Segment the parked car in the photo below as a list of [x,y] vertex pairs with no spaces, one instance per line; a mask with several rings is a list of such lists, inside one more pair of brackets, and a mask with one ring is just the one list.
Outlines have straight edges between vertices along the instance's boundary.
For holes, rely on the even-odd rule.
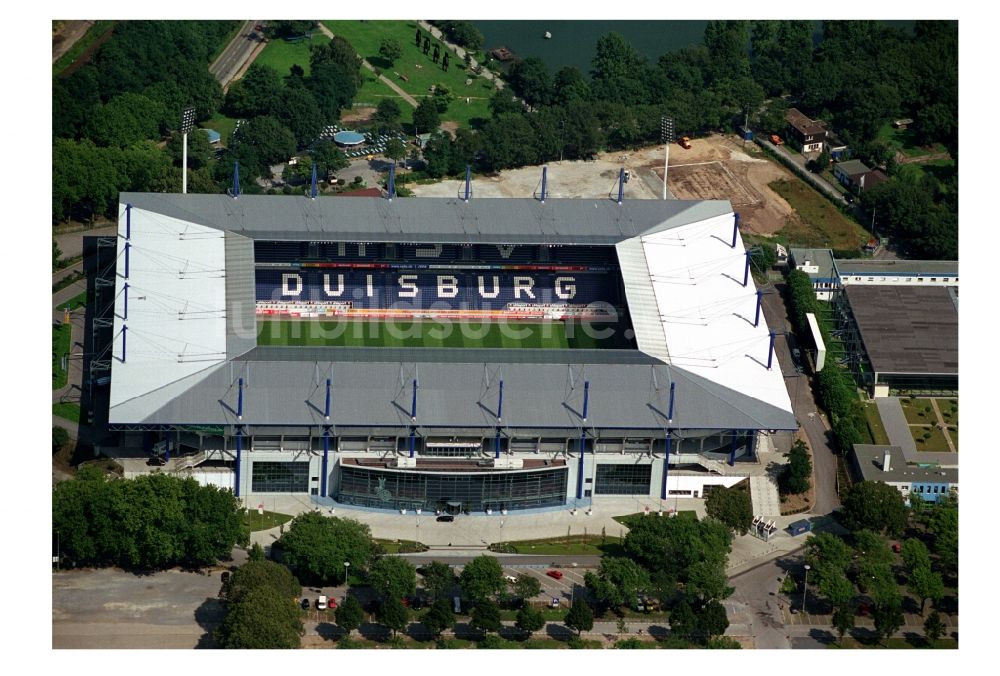
[[553,608],[559,608],[561,604],[561,601],[559,597],[552,597],[551,599],[550,606]]
[[148,459],[146,464],[149,466],[165,466],[167,462],[163,456],[153,456]]
[[511,583],[516,583],[517,579],[516,576],[510,575],[506,575],[505,577],[506,581],[510,582]]
[[551,569],[546,572],[546,575],[555,579],[558,580],[562,579],[563,573],[558,570]]
[[310,602],[308,598],[302,598],[300,603],[300,607],[304,610],[308,610],[310,607]]
[[441,515],[436,518],[436,522],[454,522],[455,518],[454,515]]
[[683,136],[679,141],[680,146],[685,149],[691,149],[691,141],[689,137]]
[[317,610],[326,610],[328,607],[328,597],[324,595],[320,595],[317,600],[316,604]]
[[771,142],[775,145],[781,145],[784,143],[783,142],[779,135],[773,133],[770,137]]

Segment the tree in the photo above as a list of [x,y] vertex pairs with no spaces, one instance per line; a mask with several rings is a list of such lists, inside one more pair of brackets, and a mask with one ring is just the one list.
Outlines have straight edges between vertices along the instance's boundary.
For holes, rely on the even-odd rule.
[[442,599],[449,601],[454,587],[455,579],[454,571],[448,565],[438,561],[433,561],[424,568],[421,573],[423,580],[423,587],[435,600]]
[[439,637],[442,632],[452,627],[456,621],[449,600],[443,597],[435,600],[429,609],[422,618],[421,624],[436,637]]
[[582,598],[576,598],[573,603],[564,620],[564,624],[571,629],[576,629],[579,635],[583,631],[590,631],[593,626],[593,611],[589,604]]
[[799,494],[809,490],[811,482],[812,466],[808,448],[802,440],[796,440],[786,455],[789,461],[785,468],[780,484],[783,492],[791,494]]
[[592,61],[591,82],[591,90],[596,98],[612,102],[627,104],[639,104],[648,99],[646,84],[646,59],[619,34],[612,32],[603,36],[598,40]]
[[891,636],[903,626],[904,622],[903,614],[899,604],[885,604],[880,606],[876,606],[873,611],[873,616],[875,631],[880,641]]
[[349,596],[335,609],[335,616],[336,624],[348,634],[359,627],[364,619],[364,611],[359,601],[353,596]]
[[282,550],[286,563],[292,567],[303,581],[325,584],[342,584],[345,580],[346,569],[343,562],[349,562],[353,571],[360,571],[366,568],[374,550],[369,527],[355,520],[336,517],[327,517],[315,512],[307,512],[295,518],[276,544]]
[[69,439],[69,435],[66,429],[60,426],[52,426],[52,445],[54,450],[58,450],[68,443]]
[[525,601],[526,606],[528,601],[541,593],[541,583],[536,577],[526,574],[521,574],[517,576],[516,580],[513,584],[514,593],[520,598]]
[[440,123],[439,111],[435,102],[431,97],[424,97],[419,103],[413,114],[413,122],[414,126],[419,133],[432,133],[437,130]]
[[238,603],[229,603],[226,616],[216,633],[216,637],[221,647],[229,649],[287,649],[298,648],[303,630],[301,618],[292,599],[281,595],[276,589],[266,586],[259,586],[247,590]]
[[379,101],[372,121],[379,130],[400,130],[401,109],[397,101],[392,98],[384,98]]
[[720,600],[726,598],[732,594],[735,588],[728,586],[728,577],[725,570],[725,562],[720,563],[715,561],[699,561],[690,565],[687,571],[687,580],[685,590],[691,597],[699,599],[701,603],[706,603],[711,600]]
[[740,535],[745,535],[751,526],[753,519],[753,511],[750,496],[748,491],[731,488],[717,488],[709,493],[705,503],[706,513]]
[[226,95],[224,109],[229,116],[250,119],[259,116],[274,114],[276,106],[281,100],[285,89],[278,71],[271,67],[254,62],[247,70],[243,77],[232,84]]
[[101,146],[126,147],[143,140],[158,140],[167,129],[168,113],[165,106],[140,94],[127,92],[115,97],[106,104],[97,107],[88,118],[84,128],[85,136]]
[[379,48],[379,55],[385,59],[390,67],[401,57],[403,53],[402,46],[397,39],[390,37],[386,37],[381,40]]
[[937,641],[945,632],[945,626],[938,611],[934,610],[929,614],[924,623],[924,629],[926,638],[932,642]]
[[329,176],[331,172],[335,172],[349,166],[349,161],[341,150],[337,147],[335,143],[330,141],[323,141],[316,144],[310,154],[311,160],[317,164],[317,172],[319,176],[324,177]]
[[931,515],[928,520],[928,530],[934,537],[933,548],[939,559],[940,565],[950,575],[957,575],[958,561],[958,503],[956,498],[949,498],[945,500],[940,500],[932,509]]
[[391,159],[398,161],[406,157],[406,145],[398,138],[393,137],[387,142],[384,154]]
[[397,556],[383,556],[374,563],[369,572],[368,579],[373,588],[384,598],[402,598],[416,592],[416,572],[414,567],[409,561]]
[[731,546],[732,532],[721,523],[710,519],[700,521],[693,514],[682,513],[671,519],[638,519],[632,522],[624,543],[626,553],[648,570],[672,578],[681,583],[688,583],[696,563],[701,565],[695,576],[705,579],[710,570],[714,579],[721,572],[724,586],[726,561]]
[[896,488],[882,482],[862,481],[851,486],[845,498],[843,510],[845,525],[852,530],[870,529],[876,532],[894,535],[901,533],[905,527],[907,518],[907,510],[902,496]]
[[597,575],[589,571],[585,575],[585,583],[587,587],[598,601],[614,608],[630,604],[638,594],[648,589],[651,583],[648,572],[639,565],[630,559],[619,557],[609,557],[601,559]]
[[749,42],[748,21],[716,20],[706,24],[703,42],[709,54],[709,76],[712,81],[725,80],[733,80],[750,75],[749,53],[747,49]]
[[290,598],[298,596],[301,592],[301,586],[288,569],[276,562],[265,560],[251,560],[234,571],[223,588],[222,595],[225,601],[229,603],[239,603],[244,595],[250,590],[262,587],[268,587],[277,591],[280,596]]
[[854,610],[850,605],[844,604],[835,606],[832,618],[832,626],[837,631],[841,641],[846,633],[855,627],[855,621]]
[[921,600],[920,614],[923,616],[926,600],[931,599],[935,604],[944,596],[944,584],[940,573],[931,571],[929,564],[926,566],[922,566],[910,571],[908,582],[908,590]]
[[471,615],[471,625],[485,632],[499,632],[502,626],[499,604],[489,598],[485,598],[476,602]]
[[379,605],[377,614],[377,618],[380,623],[390,629],[394,639],[398,631],[402,631],[406,629],[409,619],[409,612],[400,599],[395,597],[391,597]]
[[456,96],[444,85],[440,83],[435,85],[431,98],[439,114],[445,114],[449,106],[454,100]]
[[544,616],[541,610],[527,603],[525,603],[518,611],[515,622],[515,626],[529,635],[529,638],[534,632],[543,628],[546,623]]
[[285,87],[279,102],[274,106],[274,113],[279,122],[291,131],[298,146],[303,147],[307,146],[317,138],[323,129],[324,125],[324,118],[321,110],[312,92],[303,85]]
[[441,22],[442,28],[448,36],[452,42],[461,46],[472,52],[478,51],[482,46],[485,41],[483,34],[469,21],[448,21]]
[[691,640],[694,636],[697,628],[697,618],[686,598],[680,601],[671,611],[669,620],[671,631],[671,635],[687,640]]
[[723,635],[729,624],[724,606],[716,600],[713,599],[706,604],[697,613],[697,623],[698,633],[702,643],[706,642],[712,638]]
[[255,542],[251,547],[248,553],[248,561],[261,561],[265,560],[264,552],[263,549],[259,543]]
[[834,570],[822,569],[817,571],[816,582],[816,587],[821,595],[828,599],[835,608],[848,605],[854,595],[854,586],[847,577],[846,573],[841,570]]
[[546,105],[551,98],[552,83],[548,68],[544,62],[537,57],[529,57],[523,60],[515,62],[511,67],[508,77],[508,81],[513,91],[530,104],[534,106]]
[[482,600],[494,598],[505,588],[502,569],[497,559],[487,555],[480,555],[464,566],[459,578],[460,586],[467,597],[477,604]]
[[291,131],[275,118],[268,116],[252,118],[234,132],[231,146],[238,151],[248,150],[265,167],[288,160],[296,152],[296,141]]

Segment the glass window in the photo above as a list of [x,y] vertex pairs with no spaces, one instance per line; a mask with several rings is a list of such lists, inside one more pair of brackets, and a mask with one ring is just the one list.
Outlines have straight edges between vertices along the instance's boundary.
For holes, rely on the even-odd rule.
[[252,493],[280,493],[307,492],[309,488],[309,462],[265,462],[252,462]]
[[362,467],[341,466],[336,500],[347,504],[390,509],[407,509],[448,510],[448,503],[460,503],[463,509],[470,511],[482,511],[486,509],[516,509],[566,504],[567,471],[565,467],[522,472],[497,472],[440,474],[436,473],[391,471]]
[[652,465],[598,464],[596,468],[596,476],[595,493],[599,495],[649,495]]

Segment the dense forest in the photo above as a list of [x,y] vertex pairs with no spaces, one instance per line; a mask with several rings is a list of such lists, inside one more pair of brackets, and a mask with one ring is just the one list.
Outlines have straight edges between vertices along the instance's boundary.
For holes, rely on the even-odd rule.
[[[876,230],[893,236],[911,256],[957,258],[957,171],[952,164],[920,170],[898,165],[880,130],[894,118],[912,117],[911,138],[917,144],[939,143],[957,161],[957,22],[917,21],[909,32],[872,21],[826,21],[818,38],[811,21],[712,21],[707,24],[702,44],[664,54],[651,63],[617,33],[599,39],[589,74],[568,66],[553,74],[535,57],[514,62],[506,76],[510,89],[492,95],[489,119],[474,119],[471,127],[434,135],[424,151],[428,176],[460,175],[469,163],[484,173],[554,160],[586,158],[603,149],[625,149],[660,141],[660,117],[673,116],[678,135],[729,131],[746,120],[762,133],[784,129],[784,113],[791,105],[828,124],[868,166],[884,166],[891,179],[862,195],[863,206],[875,212]],[[218,112],[247,121],[233,134],[225,161],[212,162],[212,149],[199,139],[194,142],[188,188],[195,192],[221,192],[232,178],[232,160],[239,160],[244,190],[256,191],[255,178],[266,174],[266,167],[310,145],[323,126],[335,122],[361,86],[360,63],[352,46],[341,37],[311,51],[309,76],[296,66],[288,74],[255,65],[224,96],[206,65],[236,24],[229,22],[134,21],[117,23],[113,36],[85,66],[53,81],[53,222],[114,217],[116,194],[123,190],[168,190],[179,184],[179,145],[174,134],[183,106],[194,105],[201,121]],[[427,96],[413,116],[420,129],[435,128],[448,102]],[[438,22],[455,39],[477,48],[477,34],[468,22]],[[400,128],[399,106],[381,105],[374,121],[381,129]],[[323,143],[314,153],[328,170],[343,166],[343,155]],[[291,22],[270,22],[275,35],[300,29]]]

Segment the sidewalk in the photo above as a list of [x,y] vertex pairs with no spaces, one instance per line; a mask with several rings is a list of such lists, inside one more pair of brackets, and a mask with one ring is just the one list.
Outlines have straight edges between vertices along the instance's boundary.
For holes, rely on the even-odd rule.
[[[380,73],[378,79],[388,86],[400,96],[407,103],[415,108],[419,105],[414,97],[403,90],[396,84]],[[332,40],[334,37],[334,33],[320,21],[317,25],[322,33]],[[359,54],[357,58],[360,58],[363,66],[374,73],[376,69],[372,65]]]
[[[463,48],[445,39],[441,31],[424,20],[418,20],[418,25],[424,30],[430,33],[454,52],[459,59],[464,61],[466,52]],[[503,89],[505,85],[503,81],[494,73],[484,66],[481,75],[485,78],[492,81],[497,89]],[[475,58],[471,57],[469,66],[474,69],[479,65]]]

